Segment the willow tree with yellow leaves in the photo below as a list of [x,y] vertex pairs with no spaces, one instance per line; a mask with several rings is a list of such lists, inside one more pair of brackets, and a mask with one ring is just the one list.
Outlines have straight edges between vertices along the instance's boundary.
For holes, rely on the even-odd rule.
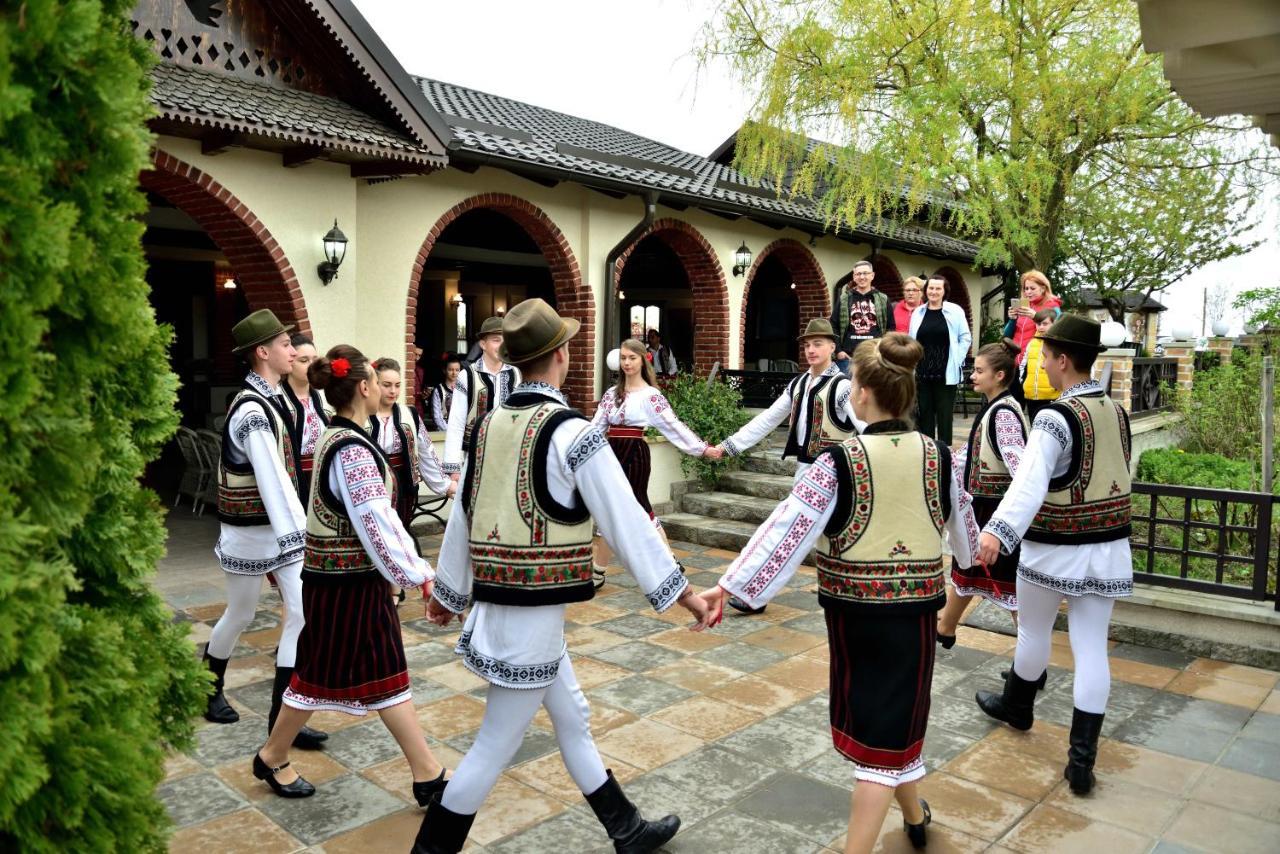
[[[755,98],[752,117],[738,136],[737,163],[746,172],[820,201],[833,224],[846,226],[880,216],[897,222],[921,216],[975,240],[981,247],[978,263],[994,267],[1051,268],[1065,253],[1063,237],[1091,211],[1094,224],[1116,220],[1098,213],[1158,208],[1158,193],[1179,193],[1180,176],[1202,193],[1206,184],[1224,186],[1246,213],[1276,169],[1276,157],[1245,119],[1223,121],[1199,117],[1177,98],[1161,73],[1161,58],[1143,50],[1134,0],[934,0],[930,2],[782,0],[726,0],[705,28],[698,54],[705,64],[729,63]],[[1234,236],[1243,224],[1211,204],[1167,219],[1168,229]]]

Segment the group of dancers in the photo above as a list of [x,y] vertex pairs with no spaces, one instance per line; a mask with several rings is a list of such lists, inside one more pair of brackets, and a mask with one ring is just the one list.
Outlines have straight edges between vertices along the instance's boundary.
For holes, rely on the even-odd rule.
[[[1109,685],[1106,638],[1112,603],[1133,590],[1129,545],[1129,430],[1126,415],[1089,376],[1101,338],[1097,322],[1067,314],[1039,334],[1043,369],[1061,395],[1029,424],[1011,396],[1018,347],[1008,340],[979,349],[971,380],[988,402],[957,453],[911,426],[920,344],[894,332],[857,344],[848,374],[831,363],[839,341],[827,319],[812,320],[799,338],[808,368],[789,383],[780,400],[718,446],[705,442],[679,420],[658,388],[643,343],[629,339],[620,348],[619,377],[589,420],[570,407],[562,390],[579,322],[532,298],[480,327],[481,360],[459,371],[442,462],[415,410],[400,404],[400,366],[340,344],[321,356],[267,310],[254,312],[232,331],[250,372],[228,412],[219,475],[220,536],[216,551],[228,580],[228,604],[205,653],[216,680],[206,717],[222,724],[237,719],[222,691],[227,660],[253,615],[264,574],[273,575],[285,609],[267,741],[253,758],[253,773],[283,797],[308,797],[316,789],[289,766],[290,747],[320,748],[327,734],[305,726],[314,710],[379,714],[410,762],[414,799],[427,809],[413,852],[460,852],[477,812],[515,754],[537,709],[547,708],[566,767],[618,852],[654,852],[679,831],[679,817],[646,820],[599,757],[564,636],[566,605],[592,599],[612,551],[659,613],[677,604],[689,612],[694,632],[717,626],[727,602],[746,614],[761,612],[813,550],[830,649],[830,722],[835,749],[852,762],[854,783],[846,851],[871,851],[892,801],[898,801],[911,845],[924,848],[931,812],[918,792],[936,646],[952,647],[966,602],[979,595],[1014,614],[1019,640],[1002,692],[976,694],[982,711],[1022,731],[1033,726],[1035,692],[1044,685],[1054,618],[1065,597],[1075,666],[1074,711],[1064,776],[1075,794],[1089,794]],[[799,461],[794,486],[710,591],[694,592],[669,547],[648,498],[649,452],[643,430],[654,426],[683,453],[716,458],[745,452],[789,419],[785,454]],[[466,667],[488,683],[484,716],[474,743],[451,776],[431,753],[413,708],[394,592],[421,587],[432,623],[462,622],[456,649]],[[438,494],[456,494],[435,569],[422,559],[408,528],[419,481]],[[949,586],[944,575],[944,537],[952,552]]]

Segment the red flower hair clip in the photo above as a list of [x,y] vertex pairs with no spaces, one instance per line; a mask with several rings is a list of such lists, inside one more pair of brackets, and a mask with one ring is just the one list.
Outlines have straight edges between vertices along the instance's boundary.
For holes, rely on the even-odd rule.
[[338,378],[345,378],[350,372],[351,365],[348,359],[342,357],[332,360],[331,367],[333,375]]

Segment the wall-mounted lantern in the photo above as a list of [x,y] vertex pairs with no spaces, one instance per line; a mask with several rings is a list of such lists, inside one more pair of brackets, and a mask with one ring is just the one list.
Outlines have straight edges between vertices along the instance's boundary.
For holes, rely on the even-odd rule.
[[327,285],[337,277],[338,270],[344,259],[348,240],[339,228],[335,217],[333,226],[323,238],[323,249],[326,260],[318,265],[317,272],[323,284]]
[[750,266],[752,261],[752,254],[750,250],[746,245],[744,241],[736,251],[734,255],[735,264],[732,270],[733,275],[736,277],[742,276]]

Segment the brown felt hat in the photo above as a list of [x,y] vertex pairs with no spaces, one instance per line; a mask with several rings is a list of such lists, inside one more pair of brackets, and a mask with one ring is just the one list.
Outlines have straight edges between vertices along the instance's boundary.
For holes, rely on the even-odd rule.
[[839,340],[829,320],[824,318],[817,318],[809,321],[803,333],[796,340],[803,341],[808,338],[817,337],[826,337],[838,344]]
[[576,335],[580,327],[579,321],[572,318],[563,318],[546,302],[539,298],[525,299],[508,311],[502,322],[501,330],[504,338],[499,354],[505,362],[518,365],[532,361],[557,349]]
[[293,324],[283,325],[270,309],[261,309],[251,313],[233,327],[232,334],[235,345],[232,352],[237,354],[247,351],[260,344],[266,343],[283,333],[288,332],[294,328]]
[[497,334],[503,334],[503,318],[498,316],[493,316],[486,319],[482,324],[477,336],[477,340],[481,339],[488,335]]
[[1079,349],[1101,352],[1109,348],[1100,343],[1101,326],[1098,321],[1076,314],[1064,313],[1043,333],[1035,336],[1045,341]]

